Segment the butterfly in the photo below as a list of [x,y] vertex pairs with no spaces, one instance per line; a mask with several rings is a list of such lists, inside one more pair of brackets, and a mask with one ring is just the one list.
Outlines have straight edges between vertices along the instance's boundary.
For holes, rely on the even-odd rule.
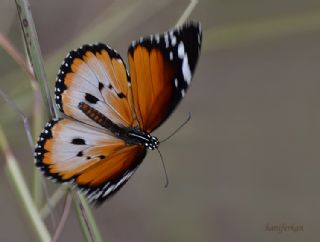
[[182,26],[161,34],[157,34],[132,42],[128,49],[128,62],[130,75],[121,57],[113,48],[101,43],[83,46],[70,52],[64,60],[57,76],[55,91],[55,97],[56,105],[66,117],[51,120],[45,126],[40,136],[35,149],[35,163],[45,176],[57,182],[71,184],[82,192],[91,204],[100,204],[122,187],[134,173],[144,158],[148,149],[153,150],[159,146],[159,140],[150,134],[168,118],[185,94],[190,84],[201,49],[202,33],[200,23],[196,22],[188,22]]

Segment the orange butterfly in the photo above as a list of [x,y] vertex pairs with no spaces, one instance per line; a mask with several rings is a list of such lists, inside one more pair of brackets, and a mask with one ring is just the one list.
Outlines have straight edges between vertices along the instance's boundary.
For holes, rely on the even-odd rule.
[[75,186],[86,195],[90,203],[100,203],[121,188],[133,174],[142,161],[146,154],[147,149],[156,149],[159,144],[158,139],[149,134],[162,124],[172,112],[183,97],[190,84],[200,52],[202,36],[200,23],[190,22],[179,28],[174,29],[161,35],[157,34],[132,43],[128,51],[129,75],[123,61],[117,52],[104,44],[85,45],[76,50],[70,52],[61,66],[57,77],[55,96],[57,106],[68,118],[55,119],[48,122],[40,136],[35,151],[35,163],[46,176],[58,182],[68,182]]

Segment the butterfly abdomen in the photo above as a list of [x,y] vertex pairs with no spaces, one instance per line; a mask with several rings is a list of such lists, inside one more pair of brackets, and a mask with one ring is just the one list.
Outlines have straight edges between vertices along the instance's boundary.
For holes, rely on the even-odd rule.
[[109,130],[113,133],[118,137],[122,136],[123,130],[104,115],[100,112],[94,108],[83,102],[80,102],[78,106],[81,111],[89,118],[101,126]]

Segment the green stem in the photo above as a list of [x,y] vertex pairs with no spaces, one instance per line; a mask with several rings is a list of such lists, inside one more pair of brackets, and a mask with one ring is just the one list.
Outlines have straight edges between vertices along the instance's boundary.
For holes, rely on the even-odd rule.
[[52,210],[58,203],[66,194],[69,191],[65,190],[68,188],[65,186],[59,186],[57,189],[50,198],[48,198],[47,202],[44,206],[40,211],[40,214],[43,219],[44,219],[49,215]]
[[57,116],[58,113],[55,107],[52,103],[52,97],[51,97],[46,76],[44,69],[42,56],[34,23],[32,16],[30,5],[28,0],[15,0],[21,25],[26,46],[29,58],[33,68],[35,77],[38,81],[40,85],[42,95],[45,106],[49,108],[49,111],[52,117]]
[[99,230],[93,214],[91,209],[87,201],[83,195],[79,192],[78,191],[78,195],[80,203],[80,209],[82,205],[82,207],[84,214],[84,218],[89,225],[93,235],[94,235],[95,240],[93,241],[98,242],[103,242],[103,240]]
[[[94,237],[90,227],[89,228],[88,223],[83,210],[83,207],[80,200],[80,195],[79,197],[79,201],[76,199],[74,199],[74,203],[76,211],[77,217],[79,221],[84,238],[86,242],[95,242]],[[77,194],[74,195],[77,196]]]
[[[36,139],[39,134],[40,133],[43,126],[43,110],[41,102],[41,94],[39,89],[39,85],[34,85],[33,92],[33,137]],[[32,191],[33,199],[37,207],[40,208],[42,205],[44,196],[43,193],[43,177],[39,170],[34,165],[33,172],[33,184]]]
[[38,237],[41,242],[51,242],[51,237],[36,208],[34,204],[29,190],[26,185],[27,183],[24,178],[20,168],[8,145],[7,140],[0,126],[0,144],[6,158],[6,170],[14,186],[15,190],[21,201],[30,220],[32,225],[36,232]]
[[177,27],[178,26],[182,25],[187,19],[190,15],[193,10],[198,3],[198,0],[190,0],[190,3],[189,4],[183,13],[180,17],[175,26]]

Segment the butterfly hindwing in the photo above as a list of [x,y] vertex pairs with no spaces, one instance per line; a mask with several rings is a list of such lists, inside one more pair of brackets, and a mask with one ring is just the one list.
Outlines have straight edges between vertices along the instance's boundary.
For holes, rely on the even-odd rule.
[[161,35],[153,35],[147,38],[141,38],[138,42],[133,42],[128,51],[128,58],[133,95],[133,101],[140,128],[141,127],[149,133],[161,125],[171,113],[184,96],[190,84],[200,52],[202,37],[201,28],[199,23],[190,22],[181,27],[165,33]]
[[115,137],[107,131],[80,123],[69,119],[58,119],[48,122],[45,128],[41,134],[35,152],[35,160],[36,164],[43,172],[48,177],[59,182],[68,182],[79,188],[87,197],[91,203],[96,203],[104,200],[120,188],[132,175],[141,162],[147,152],[143,146],[135,145],[126,145],[124,141]]
[[85,45],[77,49],[70,52],[61,66],[57,78],[55,93],[57,106],[64,113],[68,116],[93,126],[100,126],[85,115],[79,108],[79,103],[83,102],[97,110],[109,118],[113,122],[118,125],[129,127],[134,123],[133,112],[133,106],[130,87],[130,80],[127,73],[125,65],[119,54],[114,50],[103,44],[95,44],[93,45]]

